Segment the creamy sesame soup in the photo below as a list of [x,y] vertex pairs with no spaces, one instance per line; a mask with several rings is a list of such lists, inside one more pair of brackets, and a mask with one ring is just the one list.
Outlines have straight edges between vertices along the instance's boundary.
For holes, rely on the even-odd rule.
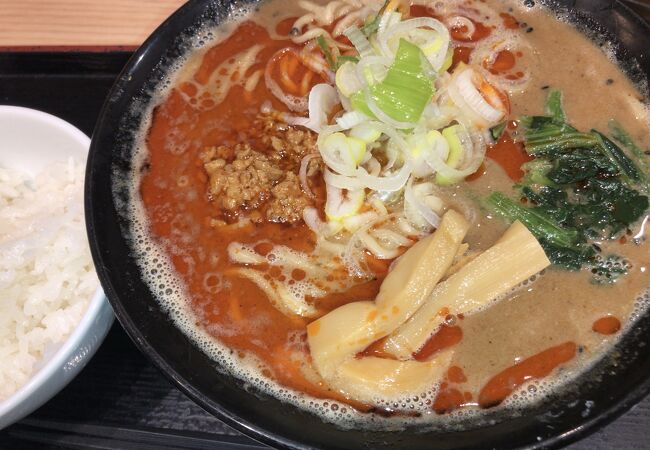
[[539,399],[575,377],[605,353],[647,307],[650,257],[646,241],[648,166],[648,116],[641,94],[602,50],[541,6],[527,7],[515,1],[375,2],[361,0],[287,3],[271,0],[213,31],[213,41],[191,52],[169,76],[169,87],[157,94],[142,128],[131,192],[134,241],[146,281],[181,329],[234,374],[280,398],[342,425],[369,426],[373,423],[442,422],[494,408],[518,407]]

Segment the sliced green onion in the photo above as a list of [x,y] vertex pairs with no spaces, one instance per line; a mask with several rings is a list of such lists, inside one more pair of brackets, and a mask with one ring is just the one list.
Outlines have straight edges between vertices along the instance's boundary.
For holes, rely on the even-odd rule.
[[416,177],[423,177],[432,174],[433,170],[426,161],[431,152],[437,152],[445,158],[448,156],[449,152],[448,146],[441,133],[436,130],[432,130],[426,133],[415,133],[408,138],[409,150],[409,157],[413,164],[413,175]]
[[[454,125],[444,129],[441,134],[447,142],[449,150],[446,161],[446,165],[454,169],[458,168],[463,158],[464,150],[463,144],[459,135],[462,129],[460,125]],[[449,185],[461,181],[455,177],[450,177],[437,173],[436,176],[436,183],[440,185]]]
[[423,65],[424,57],[420,48],[402,38],[394,62],[390,67],[383,81],[369,87],[369,93],[371,98],[386,115],[399,122],[417,122],[421,116],[426,104],[431,101],[434,92],[434,88],[431,79],[427,77]]
[[317,37],[317,42],[319,46],[325,57],[328,64],[332,70],[335,70],[336,66],[333,58],[332,53],[324,37],[321,35]]
[[327,166],[344,175],[355,175],[358,164],[363,160],[366,149],[366,143],[360,139],[352,137],[348,137],[344,134],[340,132],[336,132],[327,136],[318,143],[318,148],[323,159]]
[[357,190],[351,190],[345,191],[330,185],[326,185],[327,198],[325,208],[326,215],[329,221],[340,221],[344,219],[355,215],[360,209],[363,204],[365,197],[365,192],[363,189]]
[[442,146],[431,152],[426,155],[426,162],[434,171],[443,177],[448,179],[457,182],[470,175],[476,172],[480,166],[485,156],[486,147],[483,139],[480,133],[474,132],[470,133],[465,126],[459,124],[460,128],[456,130],[456,134],[463,148],[463,163],[461,167],[454,168],[445,163],[449,155],[449,144],[443,136],[436,142],[436,146]]
[[381,136],[382,132],[375,127],[368,123],[361,123],[351,128],[350,133],[349,133],[351,137],[355,137],[369,144],[378,140]]
[[408,160],[397,172],[386,175],[371,175],[362,167],[357,168],[353,176],[348,176],[336,174],[328,170],[324,171],[324,178],[326,185],[330,185],[336,188],[343,189],[356,190],[366,188],[379,192],[396,192],[401,190],[407,182],[413,169],[411,164]]
[[488,128],[497,124],[504,118],[506,111],[505,106],[497,99],[499,103],[498,107],[492,106],[483,96],[479,89],[483,85],[484,81],[481,75],[471,68],[466,66],[456,70],[448,87],[449,96],[457,107],[463,112],[466,117],[474,123],[477,127],[484,128]]
[[365,95],[363,91],[358,91],[350,96],[350,100],[352,109],[360,112],[366,115],[371,118],[376,119],[375,115],[368,106],[366,100]]
[[449,31],[445,25],[436,19],[429,17],[417,17],[397,23],[387,28],[386,32],[378,36],[377,43],[382,53],[386,56],[393,55],[398,49],[399,42],[398,39],[404,39],[423,49],[423,54],[436,72],[443,66],[448,55],[448,51],[450,43],[450,36]]
[[357,75],[356,64],[352,62],[346,62],[336,72],[335,79],[336,85],[339,90],[345,97],[349,97],[356,92],[360,91],[364,87]]
[[404,211],[409,220],[416,225],[419,229],[430,230],[431,227],[438,228],[440,224],[440,214],[444,206],[441,200],[433,194],[433,186],[429,183],[422,183],[413,187],[413,177],[407,183],[404,193]]
[[375,17],[374,17],[363,26],[361,30],[365,36],[369,37],[373,34],[377,32],[379,25],[381,19],[387,7],[391,0],[385,0],[384,4],[380,9]]
[[451,67],[453,63],[453,60],[454,52],[453,48],[448,48],[446,57],[439,71],[441,74],[447,72]]
[[375,53],[372,48],[365,34],[355,26],[353,26],[344,31],[344,35],[347,37],[358,52],[360,57],[362,58],[374,55]]
[[368,120],[368,117],[364,114],[358,111],[351,111],[345,113],[336,119],[336,123],[344,130],[348,130]]
[[358,63],[359,62],[359,58],[355,56],[345,55],[340,55],[336,60],[336,68],[337,70],[343,65],[348,62],[354,63]]

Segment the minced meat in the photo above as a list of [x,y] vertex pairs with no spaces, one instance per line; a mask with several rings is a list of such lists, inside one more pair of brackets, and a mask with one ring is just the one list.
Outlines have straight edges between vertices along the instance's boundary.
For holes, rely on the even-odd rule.
[[283,178],[283,172],[269,162],[268,158],[263,154],[252,150],[248,144],[238,144],[234,150],[234,158],[230,163],[216,155],[226,153],[224,147],[208,149],[204,155],[205,162],[204,166],[209,176],[209,196],[214,201],[224,210],[228,212],[233,212],[240,209],[253,209],[257,208],[270,197],[272,187]]
[[289,170],[297,171],[304,156],[311,153],[317,153],[317,149],[316,142],[317,138],[316,134],[308,130],[291,127],[282,122],[279,122],[267,115],[258,118],[255,123],[255,128],[258,134],[257,139],[264,150],[273,160],[282,161],[283,167]]
[[[291,128],[266,116],[257,120],[248,143],[226,146],[210,147],[201,154],[201,160],[209,178],[208,197],[218,209],[217,218],[213,218],[212,223],[219,224],[224,222],[231,223],[245,217],[255,222],[295,223],[302,220],[302,213],[305,208],[313,205],[313,200],[303,191],[297,174],[303,157],[316,151],[316,135],[309,131]],[[310,164],[309,176],[313,176],[319,170],[314,170],[315,164]]]
[[302,211],[312,204],[311,200],[305,196],[302,190],[298,176],[291,172],[287,172],[285,179],[272,188],[272,193],[273,197],[269,202],[268,208],[266,210],[266,219],[273,222],[288,223],[293,223],[302,220]]

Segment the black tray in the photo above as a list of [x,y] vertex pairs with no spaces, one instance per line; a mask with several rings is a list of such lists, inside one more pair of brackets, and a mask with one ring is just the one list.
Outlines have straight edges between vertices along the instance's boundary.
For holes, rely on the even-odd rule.
[[[71,384],[44,406],[22,421],[0,432],[0,448],[16,448],[169,449],[198,449],[209,448],[247,450],[268,448],[233,430],[200,408],[169,383],[135,347],[116,321],[102,347],[88,365]],[[115,78],[130,56],[129,52],[85,53],[14,52],[0,54],[0,103],[36,108],[58,116],[74,124],[87,134],[91,134],[102,103]],[[650,397],[615,422],[587,438],[569,447],[573,449],[627,449],[650,448],[650,441],[646,430],[650,429]],[[639,11],[650,19],[650,8],[644,0],[634,0]]]

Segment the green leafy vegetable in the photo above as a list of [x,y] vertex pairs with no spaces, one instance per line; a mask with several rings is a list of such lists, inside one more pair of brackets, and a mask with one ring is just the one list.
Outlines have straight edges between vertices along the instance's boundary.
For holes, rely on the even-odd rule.
[[537,158],[522,165],[521,168],[524,172],[525,175],[522,184],[527,185],[539,184],[549,186],[554,184],[548,177],[548,174],[553,167],[553,163],[546,159],[542,158]]
[[[582,154],[573,159],[584,166],[603,168],[607,163],[596,155],[591,153],[585,157],[588,149],[595,149],[605,157],[611,167],[630,185],[636,183],[647,181],[645,175],[629,157],[615,144],[603,134],[595,130],[588,133],[580,132],[566,122],[566,116],[562,106],[562,94],[558,91],[552,91],[549,95],[546,105],[546,110],[550,116],[530,116],[522,118],[521,123],[525,128],[525,148],[528,154],[538,157],[547,157],[562,158],[569,152],[573,153],[577,152]],[[628,143],[632,141],[628,136],[623,138]],[[620,132],[618,137],[625,136]],[[590,177],[596,174],[591,173]]]
[[622,258],[616,255],[611,255],[604,257],[597,257],[595,262],[591,270],[595,282],[599,284],[607,284],[612,282],[622,275],[626,274],[630,267],[628,262]]
[[622,126],[622,125],[615,121],[610,121],[610,129],[613,138],[631,152],[635,157],[637,162],[643,188],[645,193],[650,193],[650,164],[647,157],[648,153],[644,153],[634,142],[629,134]]
[[546,110],[547,114],[551,116],[555,122],[566,122],[566,115],[563,109],[562,102],[562,95],[561,91],[554,90],[549,93],[546,104]]
[[642,173],[631,159],[615,144],[605,136],[597,131],[592,130],[592,133],[599,139],[599,147],[601,151],[611,162],[615,166],[616,166],[621,176],[630,184],[639,182],[643,180]]
[[[610,139],[596,130],[585,133],[579,131],[566,122],[566,116],[562,107],[562,95],[555,90],[549,96],[546,106],[547,116],[528,116],[519,121],[524,130],[524,143],[526,151],[536,158],[522,166],[525,176],[518,186],[523,203],[510,199],[497,192],[487,198],[487,206],[509,220],[521,220],[538,239],[555,265],[572,270],[586,268],[592,271],[594,282],[603,283],[613,282],[627,271],[627,262],[617,255],[600,255],[600,247],[594,245],[595,241],[616,239],[645,214],[650,206],[648,197],[643,194],[647,179],[640,166]],[[614,138],[629,148],[635,144],[619,126],[614,134]]]
[[503,122],[491,128],[490,131],[491,137],[495,140],[493,141],[498,141],[501,137],[505,131],[507,127],[507,122]]
[[[613,282],[619,277],[627,273],[628,267],[627,261],[616,255],[602,256],[598,247],[588,242],[585,236],[581,234],[580,230],[563,225],[541,207],[529,208],[522,205],[500,193],[495,192],[486,201],[486,206],[510,221],[518,220],[525,224],[537,238],[544,249],[548,257],[554,265],[569,270],[579,270],[585,267],[591,271],[593,282],[600,284],[605,284]],[[563,210],[555,210],[554,215],[563,215]]]
[[566,151],[578,148],[588,148],[595,147],[599,143],[597,138],[589,133],[581,133],[566,124],[558,124],[552,121],[543,121],[541,117],[532,117],[525,136],[525,148],[528,154],[535,156],[557,155]]
[[610,130],[615,140],[628,149],[642,162],[643,162],[646,167],[648,163],[644,161],[644,152],[636,145],[627,131],[623,127],[621,124],[614,120],[611,120],[609,126],[610,124]]
[[501,193],[495,192],[488,197],[488,204],[497,212],[506,218],[512,220],[519,220],[535,235],[556,246],[566,248],[571,248],[575,246],[578,240],[578,232],[572,229],[564,228],[543,213],[534,209],[528,208],[510,199]]

